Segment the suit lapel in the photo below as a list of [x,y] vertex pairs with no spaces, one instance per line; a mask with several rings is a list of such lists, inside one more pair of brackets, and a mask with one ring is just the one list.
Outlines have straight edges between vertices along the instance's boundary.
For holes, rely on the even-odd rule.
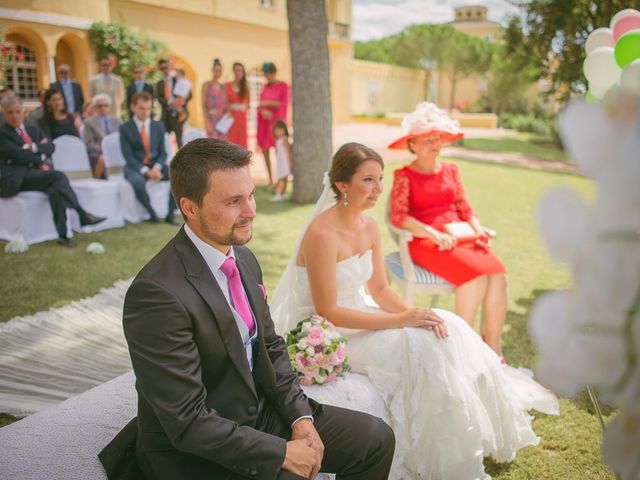
[[242,339],[232,312],[216,280],[197,249],[192,243],[182,228],[176,237],[174,245],[185,267],[185,277],[207,304],[212,313],[229,356],[244,380],[257,398],[255,386],[248,363]]

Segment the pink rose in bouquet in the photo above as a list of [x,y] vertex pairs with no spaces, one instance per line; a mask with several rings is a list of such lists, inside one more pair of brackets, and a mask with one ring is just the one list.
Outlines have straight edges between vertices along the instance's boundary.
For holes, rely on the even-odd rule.
[[347,338],[340,334],[332,323],[316,314],[299,322],[296,327],[286,334],[286,342],[288,346],[289,357],[293,367],[298,373],[301,385],[323,384],[328,383],[343,375],[350,370],[346,353]]

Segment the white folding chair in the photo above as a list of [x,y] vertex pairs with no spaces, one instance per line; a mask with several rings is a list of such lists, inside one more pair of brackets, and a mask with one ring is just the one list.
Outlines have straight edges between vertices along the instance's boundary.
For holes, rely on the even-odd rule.
[[64,135],[54,139],[55,149],[52,158],[55,169],[64,172],[68,178],[81,206],[89,212],[97,216],[106,217],[106,220],[95,225],[81,227],[77,212],[70,212],[71,224],[74,230],[87,233],[125,226],[120,202],[119,187],[117,183],[109,180],[101,180],[92,178],[89,159],[85,144],[77,136]]
[[[0,198],[0,239],[8,241],[23,241],[28,244],[32,244],[57,239],[58,235],[53,219],[52,213],[47,195],[43,192],[31,191],[23,191],[12,197],[6,198]],[[68,219],[67,224],[67,237],[72,237],[72,230]],[[72,212],[68,209],[67,213]]]
[[190,129],[183,134],[183,145],[185,145],[191,141],[197,139],[202,138],[206,138],[206,132],[202,130],[198,129]]
[[[133,223],[137,223],[149,218],[149,214],[143,206],[137,200],[132,185],[124,178],[124,168],[126,161],[120,149],[120,136],[119,132],[114,132],[104,137],[101,144],[108,176],[112,180],[118,183],[124,219],[128,222]],[[167,215],[168,211],[168,197],[170,190],[170,185],[168,181],[147,181],[145,186],[152,205],[157,215],[161,218]]]
[[416,293],[431,295],[431,306],[436,308],[439,295],[452,293],[455,291],[455,287],[440,277],[414,263],[411,258],[408,246],[414,236],[407,230],[399,228],[392,224],[390,217],[390,197],[387,202],[385,220],[391,236],[398,246],[398,251],[385,255],[385,262],[387,273],[391,283],[396,283],[401,287],[403,298],[408,304],[412,305]]

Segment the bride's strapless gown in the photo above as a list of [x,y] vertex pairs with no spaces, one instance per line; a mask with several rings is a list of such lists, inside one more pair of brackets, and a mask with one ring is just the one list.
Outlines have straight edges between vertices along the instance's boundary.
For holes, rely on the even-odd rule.
[[[404,328],[377,330],[340,329],[349,339],[347,350],[352,370],[367,376],[382,396],[387,408],[387,419],[396,434],[396,450],[391,477],[397,479],[461,480],[488,479],[483,466],[483,457],[491,455],[498,463],[513,460],[519,448],[537,444],[539,439],[531,428],[532,417],[526,412],[532,408],[550,414],[558,414],[558,401],[554,395],[519,370],[501,365],[499,358],[463,319],[445,310],[434,309],[445,321],[449,334],[448,339],[440,340],[430,331],[417,328]],[[379,311],[373,300],[364,293],[364,285],[372,274],[371,250],[360,256],[354,256],[337,263],[338,305],[362,311]],[[314,313],[305,267],[297,267],[297,282],[294,290],[296,318],[302,319]],[[350,408],[362,411],[355,398]]]

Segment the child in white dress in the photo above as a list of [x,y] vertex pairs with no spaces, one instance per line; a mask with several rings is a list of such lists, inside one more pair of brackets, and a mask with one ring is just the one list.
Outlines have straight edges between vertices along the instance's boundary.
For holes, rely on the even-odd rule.
[[286,190],[289,175],[291,174],[291,161],[292,155],[288,129],[286,123],[281,120],[277,120],[274,125],[272,131],[275,141],[276,163],[276,176],[278,179],[275,190],[275,195],[269,200],[275,202],[279,202],[284,200],[284,194]]

